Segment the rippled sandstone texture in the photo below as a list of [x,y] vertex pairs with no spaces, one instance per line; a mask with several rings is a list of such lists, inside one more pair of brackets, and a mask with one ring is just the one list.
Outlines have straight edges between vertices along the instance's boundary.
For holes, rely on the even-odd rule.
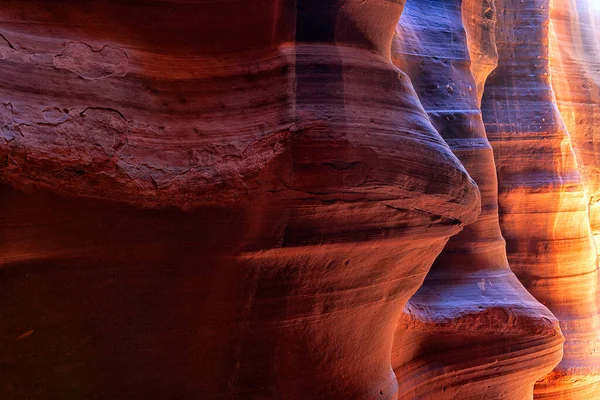
[[398,27],[393,47],[393,59],[399,67],[408,74],[423,105],[433,124],[479,186],[482,197],[482,211],[477,221],[452,237],[434,263],[423,284],[409,301],[397,328],[397,336],[392,354],[394,367],[400,383],[400,399],[531,399],[535,382],[555,367],[561,359],[563,338],[556,318],[529,294],[510,270],[499,224],[496,172],[492,148],[487,140],[479,104],[479,92],[488,74],[496,64],[494,33],[496,14],[488,1],[461,1],[407,0]]
[[[553,0],[550,4],[549,44],[550,50],[549,66],[557,104],[570,136],[571,142],[583,181],[588,210],[590,228],[594,239],[597,254],[600,247],[600,218],[598,198],[600,191],[600,150],[598,146],[598,125],[600,114],[600,40],[598,35],[600,31],[600,7],[595,1]],[[568,374],[572,372],[575,384],[566,387],[564,398],[570,395],[577,397],[600,398],[600,320],[591,316],[576,325],[580,333],[578,340],[579,346],[573,350],[575,362],[570,362],[566,358],[565,367]],[[598,273],[595,271],[581,278],[582,297],[581,301],[590,315],[598,312]]]
[[595,147],[598,103],[598,18],[591,0],[416,0],[393,0],[58,1],[4,0],[0,12],[0,398],[9,400],[61,398],[294,399],[599,399],[597,255],[592,235],[598,236],[598,152]]
[[[482,106],[488,137],[493,147],[499,183],[500,224],[506,241],[510,266],[532,295],[549,308],[559,320],[565,339],[563,359],[556,369],[536,384],[535,399],[600,399],[598,380],[600,332],[599,328],[596,252],[589,224],[586,191],[567,129],[557,106],[551,84],[549,55],[560,51],[553,40],[553,49],[549,54],[549,2],[545,0],[525,2],[518,0],[501,0],[496,2],[498,17],[496,35],[499,63],[486,82]],[[576,84],[570,75],[579,73],[556,70],[552,81]],[[564,91],[558,86],[557,95],[564,96]],[[560,13],[553,4],[553,16]]]
[[600,39],[597,34],[600,30],[600,6],[590,0],[551,0],[549,47],[550,45],[550,68],[553,88],[559,110],[568,130],[584,183],[590,210],[590,222],[597,249],[600,248],[600,164],[598,136],[598,124],[600,120]]
[[389,359],[397,322],[407,299],[416,291],[446,240],[479,214],[479,192],[465,170],[430,123],[407,77],[390,61],[390,42],[403,5],[393,1],[192,1],[180,2],[66,1],[42,2],[7,0],[0,7],[1,160],[0,177],[0,390],[2,399],[90,398],[174,398],[397,399],[397,383]]

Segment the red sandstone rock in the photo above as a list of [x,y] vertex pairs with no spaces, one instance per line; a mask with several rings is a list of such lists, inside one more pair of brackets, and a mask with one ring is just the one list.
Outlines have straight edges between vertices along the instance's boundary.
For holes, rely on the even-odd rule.
[[572,145],[577,157],[578,164],[584,183],[590,209],[590,223],[597,247],[600,242],[600,174],[600,165],[598,145],[598,129],[597,122],[600,111],[600,45],[598,35],[600,28],[600,8],[589,0],[551,0],[550,29],[550,68],[553,88],[558,106],[569,133]]
[[578,167],[584,181],[585,191],[588,198],[591,228],[598,249],[600,230],[600,217],[598,200],[600,189],[600,163],[598,159],[597,118],[600,111],[600,85],[598,67],[600,60],[600,46],[597,34],[600,29],[600,8],[589,1],[563,0],[559,1],[551,1],[550,28],[550,68],[553,88],[558,107],[565,122],[578,163]]
[[[400,383],[400,399],[500,399],[531,399],[534,383],[553,368],[561,360],[563,339],[555,317],[528,293],[510,270],[499,224],[496,173],[492,150],[487,139],[479,105],[478,89],[495,61],[492,31],[495,14],[485,8],[487,1],[447,1],[442,5],[435,1],[408,0],[398,26],[393,55],[395,63],[408,74],[424,107],[434,125],[477,183],[482,195],[482,212],[478,220],[450,239],[420,288],[408,303],[398,326],[393,353],[393,364]],[[475,80],[472,70],[478,74]]]
[[0,388],[5,399],[88,398],[175,398],[396,399],[398,386],[390,364],[390,351],[398,318],[449,237],[476,218],[480,206],[476,186],[429,121],[407,77],[393,66],[389,57],[391,38],[403,4],[388,1],[278,1],[178,2],[66,1],[44,2],[6,0],[0,9],[1,130],[0,216]]
[[[531,293],[554,313],[559,320],[565,337],[564,357],[556,370],[538,383],[535,389],[535,398],[552,399],[600,399],[600,390],[597,385],[598,356],[596,352],[600,338],[597,297],[598,276],[594,244],[590,233],[585,191],[567,130],[558,111],[550,83],[548,60],[548,33],[549,5],[547,0],[525,2],[514,0],[497,1],[498,21],[496,36],[500,63],[486,83],[482,107],[489,139],[494,149],[499,183],[499,200],[501,229],[507,241],[508,256],[511,268]],[[554,77],[564,81],[568,76]]]
[[[598,39],[600,28],[600,10],[595,2],[568,0],[550,1],[549,63],[553,89],[557,104],[570,136],[570,141],[578,161],[578,168],[583,179],[592,233],[597,253],[599,248],[600,220],[598,197],[600,190],[600,167],[597,135],[598,129],[597,119],[600,114],[600,75],[598,68],[600,61],[600,49]],[[600,348],[598,308],[598,272],[596,270],[581,277],[577,283],[579,295],[573,305],[575,317],[572,322],[565,318],[564,324],[572,327],[573,335],[566,349],[566,357],[552,378],[556,381],[548,389],[545,397],[540,394],[539,398],[559,398],[569,396],[593,399],[600,398]],[[587,221],[583,221],[581,230],[587,229]]]
[[532,384],[560,360],[562,338],[553,311],[566,337],[563,361],[535,386],[535,399],[599,399],[597,255],[591,235],[598,235],[600,182],[594,136],[598,109],[598,18],[591,10],[592,0],[418,0],[410,0],[399,23],[404,1],[380,0],[223,1],[5,0],[0,8],[0,399],[96,398],[453,399],[532,399]]

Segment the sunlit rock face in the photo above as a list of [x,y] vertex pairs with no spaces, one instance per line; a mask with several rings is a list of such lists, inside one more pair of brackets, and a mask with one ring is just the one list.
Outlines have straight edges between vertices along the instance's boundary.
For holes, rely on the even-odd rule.
[[553,87],[559,109],[569,132],[580,170],[584,182],[590,208],[590,221],[597,248],[600,248],[600,158],[598,121],[600,121],[600,36],[600,3],[590,0],[555,0],[550,3],[551,7],[550,20],[550,64]]
[[496,65],[494,33],[495,12],[488,1],[437,1],[407,0],[397,31],[393,47],[393,61],[408,74],[431,121],[477,183],[482,196],[482,211],[478,220],[450,239],[420,288],[408,302],[397,329],[392,358],[400,386],[400,399],[424,398],[445,399],[531,399],[534,383],[545,374],[551,371],[561,359],[563,339],[556,318],[527,292],[509,268],[505,248],[499,225],[496,170],[491,147],[487,140],[479,104],[479,94],[487,75]]
[[[598,252],[600,229],[600,149],[599,145],[600,119],[600,6],[596,1],[554,0],[550,2],[549,46],[550,50],[549,64],[556,101],[570,137],[584,185],[584,190],[589,209],[589,222]],[[565,320],[564,324],[573,330],[572,338],[565,347],[565,359],[556,373],[565,375],[566,384],[559,380],[547,398],[564,398],[568,396],[593,399],[600,398],[600,323],[598,316],[598,276],[597,269],[578,278],[572,278],[576,282],[578,295],[572,307],[577,309],[573,321]],[[589,227],[586,220],[581,222],[582,231]]]
[[151,399],[269,398],[276,399],[396,399],[399,387],[389,359],[397,324],[407,299],[414,294],[449,237],[477,218],[480,208],[479,189],[431,124],[409,81],[390,61],[390,46],[403,4],[390,1],[145,1],[40,1],[6,0],[0,8],[1,133],[0,204],[0,389],[3,399]]
[[600,399],[600,330],[596,239],[600,236],[600,157],[597,134],[600,118],[600,8],[595,0],[410,0],[230,0],[225,1],[3,0],[0,13],[0,399],[362,399],[367,400]]
[[[556,105],[550,81],[549,56],[549,1],[500,0],[496,2],[498,19],[496,34],[499,63],[485,84],[482,107],[488,137],[493,147],[499,183],[500,224],[506,241],[510,266],[528,290],[554,313],[559,320],[565,339],[563,360],[553,372],[538,382],[535,388],[535,399],[594,399],[600,396],[597,380],[599,332],[596,254],[589,223],[586,192],[568,132]],[[554,82],[569,82],[579,88],[582,82],[573,79],[573,74],[579,74],[575,67],[572,72],[555,70]],[[560,57],[569,57],[567,49]],[[569,96],[561,88],[561,97]],[[552,15],[561,15],[555,9]]]

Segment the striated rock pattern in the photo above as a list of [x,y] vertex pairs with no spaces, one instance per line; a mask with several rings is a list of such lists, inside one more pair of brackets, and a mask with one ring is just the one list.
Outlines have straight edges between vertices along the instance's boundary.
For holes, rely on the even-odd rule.
[[596,150],[600,99],[600,9],[595,0],[143,0],[3,0],[0,15],[0,399],[361,399],[365,400],[600,399],[600,330],[597,255],[600,232],[600,152]]
[[[507,245],[509,262],[512,269],[532,294],[550,309],[559,320],[565,337],[564,358],[554,372],[537,383],[534,397],[542,399],[591,399],[600,397],[597,370],[600,366],[598,347],[600,343],[598,304],[596,252],[590,231],[585,190],[567,130],[556,105],[550,81],[549,59],[549,3],[544,0],[525,2],[514,0],[496,1],[498,12],[496,36],[499,58],[499,64],[486,83],[482,106],[488,137],[494,149],[499,185],[500,222]],[[555,76],[555,80],[566,80],[564,76]]]
[[428,120],[407,76],[396,69],[390,59],[390,45],[403,4],[392,1],[186,1],[46,1],[6,0],[0,9],[1,58],[0,225],[0,390],[2,399],[88,398],[175,398],[396,399],[399,388],[389,360],[398,318],[449,237],[477,218],[480,201],[478,188]]
[[[600,43],[598,36],[600,29],[600,8],[595,2],[589,1],[562,0],[550,2],[549,46],[550,50],[549,67],[557,104],[570,136],[570,140],[578,162],[578,167],[582,177],[588,208],[591,232],[595,240],[596,253],[600,247],[600,203],[598,203],[600,191],[600,151],[598,147],[598,123],[600,116]],[[573,370],[573,380],[581,381],[585,385],[575,384],[558,393],[568,395],[591,398],[600,398],[600,351],[599,344],[600,320],[596,317],[591,316],[577,327],[579,332],[577,353],[573,354],[574,362],[565,361],[565,368],[569,374]],[[598,313],[598,275],[596,271],[585,276],[581,286],[585,289],[581,303],[590,314]]]
[[495,48],[492,34],[496,15],[489,11],[487,1],[436,1],[408,0],[398,26],[393,55],[395,63],[408,74],[424,107],[434,125],[477,183],[482,195],[482,212],[478,220],[451,239],[433,265],[423,284],[408,303],[398,326],[392,357],[400,385],[400,399],[424,398],[447,399],[495,398],[531,399],[534,382],[550,371],[561,360],[563,339],[555,317],[526,291],[509,268],[505,248],[499,225],[496,171],[491,146],[487,140],[479,104],[479,87],[495,64]]
[[573,148],[577,157],[579,170],[583,178],[589,205],[591,229],[595,239],[597,249],[600,248],[600,171],[598,128],[600,116],[600,40],[597,35],[600,30],[600,7],[595,2],[587,0],[551,0],[549,47],[550,45],[550,68],[553,88],[559,110],[568,130]]

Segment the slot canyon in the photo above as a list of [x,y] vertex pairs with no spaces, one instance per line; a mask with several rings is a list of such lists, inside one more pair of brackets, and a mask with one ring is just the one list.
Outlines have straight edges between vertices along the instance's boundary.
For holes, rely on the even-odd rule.
[[0,7],[0,400],[158,399],[357,400],[600,400],[600,0],[2,0]]

